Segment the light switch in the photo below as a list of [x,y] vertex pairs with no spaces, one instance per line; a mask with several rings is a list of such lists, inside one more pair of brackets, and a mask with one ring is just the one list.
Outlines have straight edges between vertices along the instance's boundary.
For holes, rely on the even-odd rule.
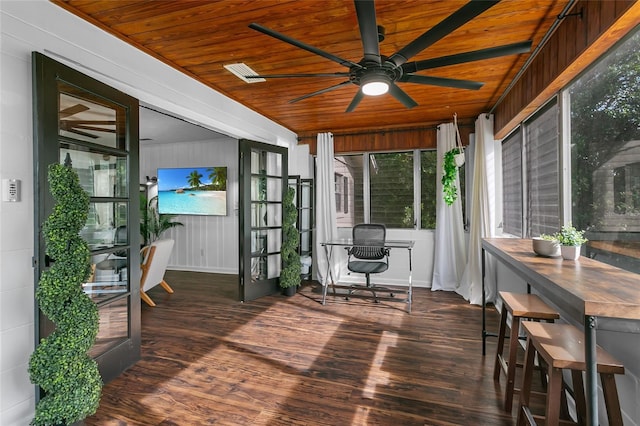
[[21,181],[17,179],[2,179],[2,200],[5,202],[20,202],[20,187]]

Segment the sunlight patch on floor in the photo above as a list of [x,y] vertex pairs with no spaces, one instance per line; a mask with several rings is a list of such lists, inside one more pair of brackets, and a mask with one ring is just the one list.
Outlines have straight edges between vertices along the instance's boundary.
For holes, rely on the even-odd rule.
[[397,333],[384,331],[381,337],[375,354],[372,360],[371,366],[369,370],[369,374],[362,393],[362,397],[371,399],[374,397],[376,388],[379,385],[385,385],[389,383],[389,373],[384,371],[382,368],[387,352],[387,347],[394,347],[397,345],[398,335]]
[[[309,322],[304,322],[306,309],[302,307],[299,308],[305,311],[292,317],[282,317],[280,307],[276,304],[255,317],[226,337],[225,340],[236,343],[240,347],[245,347],[244,342],[251,342],[255,344],[246,349],[256,356],[261,356],[267,359],[270,364],[280,364],[284,367],[301,371],[307,371],[315,362],[317,357],[323,352],[326,345],[331,339],[344,320],[333,316],[320,328],[311,326]],[[281,352],[281,348],[294,346],[300,338],[300,333],[305,333],[305,349],[293,354]]]
[[368,419],[370,411],[369,407],[358,406],[355,411],[353,420],[351,423],[352,426],[368,425],[369,423]]

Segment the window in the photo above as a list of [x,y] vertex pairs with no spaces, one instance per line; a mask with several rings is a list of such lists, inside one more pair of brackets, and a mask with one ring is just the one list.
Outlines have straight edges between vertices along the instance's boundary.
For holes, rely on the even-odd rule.
[[338,173],[335,173],[335,188],[336,210],[339,214],[345,214],[349,213],[349,178]]
[[402,153],[378,153],[369,155],[370,208],[370,223],[384,223],[387,227],[396,228],[413,228],[414,224],[413,202],[414,198],[413,167],[413,152],[404,152]]
[[614,213],[623,215],[628,214],[640,214],[640,162],[629,164],[615,168],[613,172],[613,187]]
[[[355,224],[364,222],[363,187],[363,155],[346,155],[334,157],[334,167],[336,182],[336,199],[337,221],[338,227],[353,227]],[[341,192],[339,196],[337,191],[339,186]]]
[[[339,227],[349,227],[367,221],[371,223],[382,223],[391,228],[407,228],[434,229],[436,222],[436,202],[437,154],[436,150],[415,151],[408,152],[382,153],[336,156],[334,162],[336,185],[336,200],[337,222]],[[461,182],[460,187],[464,207],[464,166],[459,169]],[[369,202],[364,203],[366,196]],[[415,188],[419,188],[418,195]],[[419,209],[416,215],[415,208]]]
[[614,212],[617,214],[624,214],[626,211],[626,182],[627,184],[626,175],[626,167],[616,167],[613,172],[613,190]]
[[522,183],[522,135],[519,128],[507,138],[502,144],[502,162],[503,184],[503,232],[519,237],[523,236]]
[[[561,223],[571,221],[576,228],[584,230],[589,241],[583,254],[596,259],[640,274],[640,31],[637,30],[566,88],[562,97],[562,115],[559,105],[553,102],[523,124],[521,130],[514,133],[505,140],[502,147],[503,169],[504,232],[520,236],[534,236],[558,231]],[[564,140],[559,144],[559,116],[563,117],[562,126]],[[520,232],[518,216],[520,209],[525,220]],[[560,167],[560,147],[567,156]],[[560,188],[567,192],[561,205]],[[519,162],[523,163],[521,177],[517,170]],[[524,159],[518,159],[518,151],[523,152]],[[519,194],[525,194],[521,206]]]
[[560,207],[558,137],[558,108],[555,101],[536,115],[530,121],[525,123],[526,175],[526,199],[527,207],[526,212],[527,236],[538,236],[542,234],[551,234],[557,231],[560,225]]
[[558,107],[555,99],[504,140],[502,146],[503,214],[503,232],[521,237],[555,233],[560,228],[560,185],[559,162]]
[[344,204],[344,213],[349,213],[349,189],[348,180],[346,177],[342,177],[343,181],[343,186],[344,194],[343,192]]
[[334,189],[335,196],[336,210],[339,214],[343,212],[343,203],[344,185],[343,187],[344,177],[340,174],[336,172],[334,176],[335,184],[335,191]]
[[[435,229],[436,221],[436,203],[437,155],[436,150],[420,152],[420,165],[421,189],[420,193],[421,221],[421,229]],[[460,181],[464,183],[464,177],[460,175]],[[461,193],[464,193],[463,189],[461,187]]]
[[640,273],[640,30],[614,49],[567,88],[570,109],[571,161],[571,183],[572,221],[577,228],[587,230],[588,245],[586,254],[599,260]]

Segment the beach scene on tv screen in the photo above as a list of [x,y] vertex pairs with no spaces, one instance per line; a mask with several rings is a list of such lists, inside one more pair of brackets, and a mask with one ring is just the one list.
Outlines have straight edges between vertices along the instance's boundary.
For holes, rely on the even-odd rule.
[[158,209],[160,214],[209,215],[226,215],[227,209],[226,193],[227,185],[227,167],[195,167],[193,168],[174,168],[158,169]]

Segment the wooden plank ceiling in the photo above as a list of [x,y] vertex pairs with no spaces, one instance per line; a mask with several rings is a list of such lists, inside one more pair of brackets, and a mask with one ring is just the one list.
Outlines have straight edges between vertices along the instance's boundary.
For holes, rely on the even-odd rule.
[[[360,62],[363,51],[354,3],[346,0],[290,0],[163,1],[53,0],[60,6],[220,92],[301,135],[325,131],[338,132],[420,127],[451,121],[455,112],[461,121],[469,122],[493,107],[531,53],[512,55],[420,71],[421,75],[480,81],[485,84],[478,90],[457,89],[404,82],[397,85],[419,104],[410,110],[388,94],[376,97],[365,97],[353,112],[344,112],[359,89],[353,84],[294,103],[288,101],[348,80],[343,77],[269,79],[265,82],[247,84],[226,70],[223,65],[242,62],[260,74],[348,72],[346,67],[249,28],[249,24],[256,23],[350,61]],[[530,40],[534,50],[568,2],[559,0],[503,0],[409,59],[413,61],[428,59]],[[380,44],[380,54],[390,56],[466,4],[466,0],[378,0],[375,4],[377,23],[386,29],[386,37]]]

